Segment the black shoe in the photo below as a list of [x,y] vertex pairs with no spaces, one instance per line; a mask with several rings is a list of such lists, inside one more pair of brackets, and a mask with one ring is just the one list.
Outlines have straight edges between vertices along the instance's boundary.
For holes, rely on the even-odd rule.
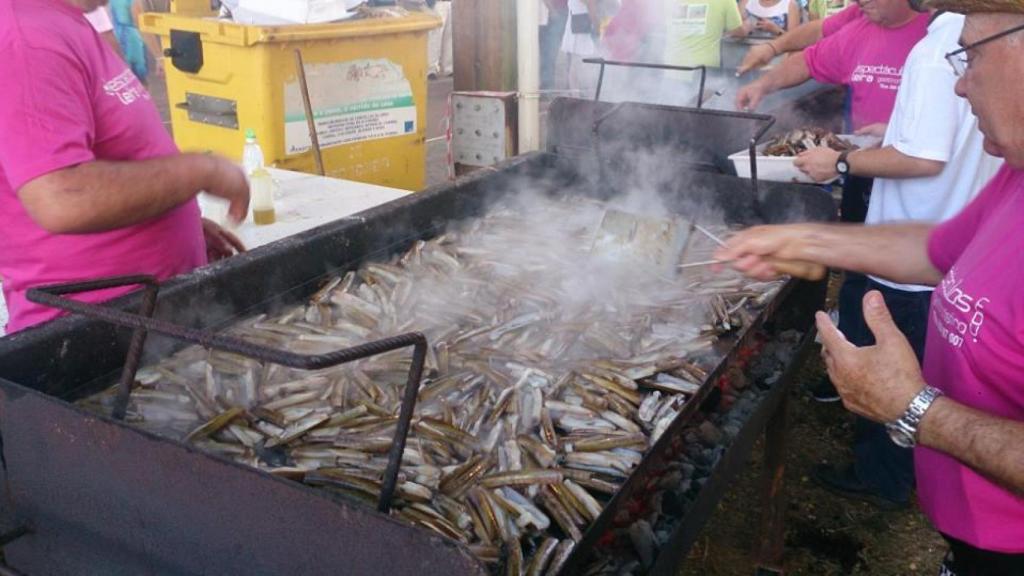
[[866,502],[884,511],[893,511],[906,509],[909,505],[909,501],[897,501],[881,496],[860,480],[852,464],[841,467],[828,464],[819,464],[814,467],[811,475],[816,484],[833,493],[841,496]]
[[823,403],[831,403],[840,401],[841,397],[832,382],[826,374],[811,387],[811,396],[815,401]]

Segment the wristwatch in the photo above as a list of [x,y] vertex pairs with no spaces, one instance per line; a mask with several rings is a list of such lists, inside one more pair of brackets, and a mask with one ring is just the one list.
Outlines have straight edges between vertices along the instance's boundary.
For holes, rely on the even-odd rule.
[[835,168],[838,174],[845,177],[849,175],[850,166],[847,160],[850,151],[842,151],[837,160]]
[[886,424],[886,428],[892,441],[899,446],[905,448],[913,448],[917,442],[918,427],[924,415],[938,397],[943,395],[942,391],[927,385],[913,399],[905,412],[898,420]]

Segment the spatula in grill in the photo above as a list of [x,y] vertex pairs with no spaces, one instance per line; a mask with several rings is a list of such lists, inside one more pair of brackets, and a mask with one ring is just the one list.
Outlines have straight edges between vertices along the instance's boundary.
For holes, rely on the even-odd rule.
[[[726,263],[729,261],[715,260],[686,263],[685,256],[693,232],[698,231],[720,245],[724,245],[723,241],[705,228],[691,221],[688,226],[680,226],[678,220],[643,216],[615,209],[608,209],[604,215],[591,248],[591,255],[606,258],[631,258],[645,261],[656,269],[672,274],[679,270]],[[804,261],[771,259],[772,265],[779,273],[810,280],[819,280],[825,277],[828,269],[818,264]]]

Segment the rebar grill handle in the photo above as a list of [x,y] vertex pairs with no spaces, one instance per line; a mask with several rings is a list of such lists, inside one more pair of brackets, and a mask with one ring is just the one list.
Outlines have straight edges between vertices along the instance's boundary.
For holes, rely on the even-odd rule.
[[633,62],[608,60],[601,58],[584,58],[581,62],[589,64],[600,64],[600,70],[595,94],[594,101],[600,101],[606,66],[614,66],[634,68],[685,71],[700,71],[700,77],[697,104],[696,108],[702,108],[704,91],[706,79],[706,66],[702,65],[696,66],[681,66],[656,63]]
[[[239,338],[187,327],[153,318],[159,284],[153,276],[134,275],[104,278],[91,281],[50,285],[29,289],[25,295],[29,301],[134,329],[121,378],[113,412],[114,419],[123,420],[148,332],[152,331],[183,341],[268,362],[304,370],[322,369],[412,346],[413,356],[399,414],[394,441],[391,447],[377,508],[384,513],[389,512],[419,390],[426,358],[427,340],[421,332],[410,332],[319,355],[299,354],[246,341]],[[70,299],[63,296],[126,286],[144,286],[143,303],[139,314]]]

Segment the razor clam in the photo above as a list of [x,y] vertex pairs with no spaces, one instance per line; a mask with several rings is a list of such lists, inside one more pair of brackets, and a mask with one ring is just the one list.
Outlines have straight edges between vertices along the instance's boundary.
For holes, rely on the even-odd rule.
[[[556,573],[586,529],[651,446],[702,387],[719,356],[714,346],[720,336],[750,326],[755,313],[777,294],[781,282],[751,282],[732,272],[693,269],[673,278],[630,267],[620,280],[613,271],[589,268],[589,249],[606,204],[552,199],[527,209],[544,217],[545,227],[530,226],[521,211],[502,206],[463,227],[430,240],[414,240],[406,252],[319,279],[307,302],[239,321],[225,332],[243,339],[300,353],[322,353],[411,330],[426,334],[430,350],[402,462],[393,515],[462,543],[493,568],[504,559],[512,572]],[[307,372],[190,346],[141,370],[128,408],[131,424],[290,479],[373,503],[382,484],[410,366],[410,353],[400,350],[325,369]],[[731,232],[723,226],[704,226],[710,233],[691,238],[688,256],[703,259]],[[115,386],[81,403],[92,410],[110,411],[117,391]],[[271,450],[284,456],[269,463],[260,457]]]

